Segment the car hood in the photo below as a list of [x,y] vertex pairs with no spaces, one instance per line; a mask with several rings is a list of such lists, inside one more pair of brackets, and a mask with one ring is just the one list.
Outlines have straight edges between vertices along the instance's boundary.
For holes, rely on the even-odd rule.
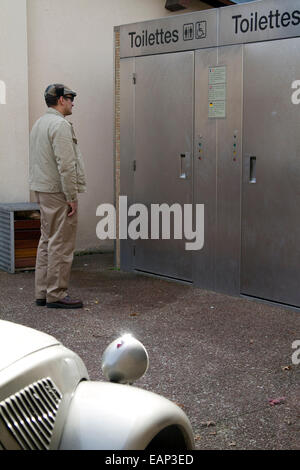
[[54,337],[25,326],[2,320],[0,320],[0,371],[4,369],[20,359],[36,351],[55,345],[60,344]]

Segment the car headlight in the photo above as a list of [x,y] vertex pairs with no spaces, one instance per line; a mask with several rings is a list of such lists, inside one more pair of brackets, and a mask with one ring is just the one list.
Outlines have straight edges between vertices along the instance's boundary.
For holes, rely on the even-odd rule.
[[135,338],[130,334],[125,334],[112,342],[104,351],[102,361],[102,369],[103,373],[108,380],[112,382],[123,383],[132,383],[143,375],[147,370],[149,363],[148,353],[142,343]]

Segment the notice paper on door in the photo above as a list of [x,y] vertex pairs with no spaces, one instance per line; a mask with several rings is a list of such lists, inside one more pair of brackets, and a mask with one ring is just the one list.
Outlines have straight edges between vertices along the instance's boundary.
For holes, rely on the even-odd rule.
[[215,67],[209,67],[208,86],[208,118],[226,118],[226,66],[217,66]]
[[225,118],[226,116],[226,102],[224,101],[214,101],[209,103],[209,113],[208,117],[211,118]]

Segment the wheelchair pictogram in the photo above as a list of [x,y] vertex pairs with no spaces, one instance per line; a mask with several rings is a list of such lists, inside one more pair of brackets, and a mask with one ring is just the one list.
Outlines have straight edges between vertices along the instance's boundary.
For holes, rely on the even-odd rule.
[[205,21],[199,21],[201,22],[197,22],[195,26],[195,38],[197,39],[201,39],[206,37],[207,33],[207,22]]

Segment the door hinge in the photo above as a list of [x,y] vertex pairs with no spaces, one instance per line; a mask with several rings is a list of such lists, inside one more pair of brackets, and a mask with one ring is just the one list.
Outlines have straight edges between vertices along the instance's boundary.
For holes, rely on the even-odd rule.
[[135,86],[136,82],[136,73],[133,73],[132,76],[132,82]]
[[133,170],[135,173],[136,169],[136,160],[133,160]]

